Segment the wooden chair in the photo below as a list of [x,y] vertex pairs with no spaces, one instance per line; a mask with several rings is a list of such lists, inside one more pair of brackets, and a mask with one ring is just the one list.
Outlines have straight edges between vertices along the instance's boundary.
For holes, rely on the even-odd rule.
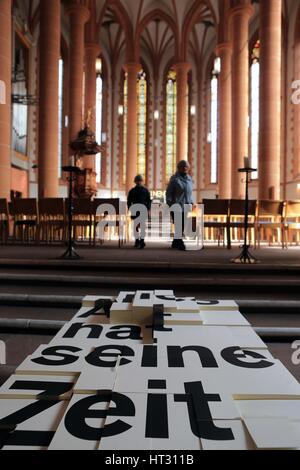
[[65,203],[63,198],[46,198],[44,199],[40,199],[38,203],[39,213],[39,223],[37,228],[37,232],[36,239],[38,243],[42,240],[50,243],[57,241],[64,241],[66,237]]
[[9,236],[9,215],[8,204],[6,199],[0,199],[0,239],[2,243],[7,244]]
[[277,242],[281,244],[283,249],[285,247],[284,242],[284,213],[285,203],[282,201],[276,201],[262,200],[258,202],[258,209],[256,223],[256,238],[258,242],[259,248],[261,243],[263,233],[265,240],[269,242],[269,246],[273,242],[276,237]]
[[[284,225],[284,240],[286,248],[288,248],[288,245],[294,242],[299,246],[300,240],[300,201],[287,201],[285,206]],[[295,232],[293,238],[291,231]]]
[[[230,214],[229,221],[230,235],[231,241],[234,237],[238,242],[239,241],[244,239],[245,219],[245,200],[236,199],[232,199],[230,202]],[[248,205],[249,223],[249,229],[251,232],[254,243],[256,246],[256,230],[257,202],[256,200],[250,200]],[[233,231],[235,232],[235,237],[231,236]]]
[[[95,199],[94,202],[95,222],[94,229],[94,244],[96,244],[97,229],[97,225],[105,220],[107,223],[105,230],[108,235],[108,239],[111,240],[114,234],[118,237],[119,249],[124,245],[126,241],[127,215],[127,210],[126,203],[121,201],[118,199],[114,198],[112,199]],[[106,211],[99,213],[102,205],[107,205],[111,206],[114,210],[114,215],[111,215]],[[103,244],[105,239],[100,239],[100,243]]]
[[73,206],[73,222],[72,226],[74,231],[75,240],[79,240],[79,235],[82,241],[88,240],[90,245],[92,245],[93,238],[94,218],[94,203],[89,199],[79,198],[81,199],[74,199]]
[[36,229],[38,225],[38,208],[36,199],[14,199],[11,204],[11,214],[14,219],[13,236],[13,240],[16,241],[17,239],[17,235],[19,235],[22,242],[26,241],[28,244],[30,240],[35,241],[36,237]]
[[203,203],[204,207],[204,228],[208,231],[211,236],[205,237],[208,239],[218,240],[218,244],[220,247],[221,240],[223,237],[223,244],[225,244],[225,237],[227,240],[227,248],[230,249],[231,245],[229,223],[229,200],[213,199],[204,199],[202,203]]

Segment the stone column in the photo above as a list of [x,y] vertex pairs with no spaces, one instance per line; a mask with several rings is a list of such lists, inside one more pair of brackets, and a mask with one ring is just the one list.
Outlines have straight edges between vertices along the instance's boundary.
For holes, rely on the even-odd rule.
[[253,13],[253,8],[248,0],[238,3],[231,11],[231,22],[232,56],[232,117],[232,181],[232,198],[244,198],[245,189],[242,176],[238,173],[238,169],[244,167],[244,157],[249,156],[249,136],[248,122],[249,118],[249,21]]
[[190,64],[182,62],[175,65],[174,68],[177,74],[177,142],[177,162],[184,160],[188,160],[188,129],[189,121],[188,98],[188,74],[191,68]]
[[52,197],[58,197],[59,193],[58,163],[59,131],[59,116],[58,95],[60,46],[61,32],[61,9],[60,0],[41,0],[40,5],[40,50],[39,99],[39,160],[38,164],[39,184],[39,198]]
[[11,149],[11,83],[12,61],[12,0],[0,0],[0,197],[3,198],[10,199],[11,179],[11,157],[10,153]]
[[280,179],[281,173],[281,82],[282,72],[281,68],[282,62],[282,0],[269,0],[260,3],[260,39],[261,43],[260,64],[260,145],[259,168],[259,195],[260,199],[265,199],[278,200],[281,196]]
[[82,127],[83,113],[83,83],[84,61],[84,27],[90,16],[89,10],[83,5],[74,2],[67,6],[67,12],[70,17],[70,88],[69,92],[70,100],[70,114],[69,118],[70,134],[71,140],[75,139]]
[[223,43],[218,45],[216,52],[221,60],[221,72],[219,78],[219,134],[218,138],[219,144],[219,158],[218,171],[219,193],[220,199],[230,199],[232,192],[232,72],[231,68],[232,50],[230,43]]
[[129,63],[124,66],[127,73],[128,95],[127,124],[127,144],[126,167],[126,191],[128,192],[132,188],[135,176],[137,175],[137,127],[137,75],[141,69],[141,65],[137,63]]

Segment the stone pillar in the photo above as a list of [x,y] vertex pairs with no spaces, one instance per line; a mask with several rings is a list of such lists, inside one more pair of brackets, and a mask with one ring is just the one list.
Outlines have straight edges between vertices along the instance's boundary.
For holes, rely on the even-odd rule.
[[281,171],[281,83],[282,72],[281,68],[282,62],[282,0],[268,0],[260,3],[260,39],[261,43],[260,64],[260,145],[259,168],[259,195],[260,199],[265,199],[278,200],[281,196],[280,179]]
[[70,103],[70,114],[69,118],[70,136],[71,140],[75,139],[82,127],[83,115],[83,83],[84,61],[84,27],[90,16],[89,10],[83,5],[74,2],[68,5],[67,12],[70,17],[70,87],[69,91]]
[[238,169],[244,167],[244,157],[249,156],[249,131],[248,127],[249,113],[249,21],[253,13],[253,8],[249,1],[243,1],[231,10],[231,22],[232,56],[232,74],[233,78],[232,83],[232,157],[232,198],[244,198],[245,190],[242,175],[238,173]]
[[59,193],[58,162],[59,132],[59,117],[58,95],[60,46],[61,32],[61,9],[60,0],[41,0],[40,5],[40,55],[39,94],[39,160],[38,164],[39,184],[39,197],[58,197]]
[[141,69],[141,65],[137,63],[129,63],[124,66],[127,73],[128,95],[127,124],[127,144],[126,167],[126,191],[128,192],[132,188],[137,171],[137,134],[137,75]]
[[177,74],[177,142],[177,163],[182,160],[188,160],[188,129],[189,121],[188,98],[188,74],[191,68],[191,65],[184,62],[182,62],[175,65],[174,68]]
[[221,72],[219,78],[219,134],[218,138],[219,144],[219,158],[218,171],[219,193],[220,199],[230,199],[232,194],[232,73],[231,69],[232,51],[231,45],[228,43],[223,43],[218,45],[216,52],[221,60]]
[[0,198],[10,199],[11,179],[11,157],[10,153],[11,149],[11,83],[12,61],[12,0],[0,0]]

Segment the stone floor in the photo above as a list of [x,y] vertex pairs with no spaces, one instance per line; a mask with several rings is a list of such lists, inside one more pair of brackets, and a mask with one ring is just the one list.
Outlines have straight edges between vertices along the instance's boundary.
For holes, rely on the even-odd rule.
[[[182,252],[171,250],[169,246],[165,244],[157,244],[149,243],[146,249],[142,251],[134,249],[131,245],[126,245],[120,249],[112,242],[95,248],[82,245],[77,245],[77,252],[82,258],[80,262],[96,263],[101,262],[119,261],[131,263],[143,263],[147,262],[156,263],[164,263],[192,265],[204,264],[221,265],[227,265],[231,266],[231,259],[237,257],[241,250],[236,245],[231,251],[223,247],[209,246],[199,251],[192,251]],[[56,246],[10,245],[6,246],[0,245],[0,261],[26,260],[58,262],[58,258],[65,252],[64,247],[60,246]],[[300,267],[300,247],[292,247],[284,250],[280,247],[265,247],[256,250],[252,249],[252,254],[261,261],[260,266],[287,266]]]

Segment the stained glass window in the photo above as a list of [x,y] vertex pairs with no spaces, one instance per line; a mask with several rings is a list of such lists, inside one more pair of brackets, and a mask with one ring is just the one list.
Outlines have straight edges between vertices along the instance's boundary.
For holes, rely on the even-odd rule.
[[177,94],[176,71],[170,70],[168,74],[166,88],[166,176],[168,181],[174,173],[176,169],[176,151],[177,137],[176,133],[177,127]]
[[[102,143],[102,137],[103,115],[103,80],[100,68],[97,73],[96,84],[96,140],[100,146]],[[101,153],[96,155],[96,171],[97,175],[96,182],[99,183],[101,182],[102,166],[101,168],[102,159]]]
[[137,173],[146,176],[146,165],[147,143],[147,78],[145,72],[141,71],[138,76],[137,92],[138,100],[138,133],[137,131],[138,139],[138,164]]
[[[260,94],[260,65],[259,61],[260,57],[260,41],[258,40],[255,45],[252,52],[251,63],[250,77],[251,81],[251,89],[250,93],[251,99],[250,121],[251,149],[251,166],[256,169],[259,163],[259,116]],[[258,179],[258,172],[256,172],[251,175],[252,179]]]
[[[136,173],[145,176],[146,174],[147,150],[147,75],[142,69],[137,76],[137,166]],[[128,114],[128,94],[127,75],[126,73],[124,83],[124,103],[123,126],[123,183],[126,184],[127,162],[127,136]]]
[[210,134],[211,154],[211,172],[210,179],[211,184],[217,184],[218,180],[218,77],[214,72],[211,81],[211,130]]
[[28,124],[28,105],[22,101],[22,97],[26,96],[29,92],[28,87],[28,49],[23,44],[17,36],[15,36],[14,74],[13,76],[12,91],[13,95],[18,96],[21,101],[14,102],[12,108],[12,148],[17,152],[24,155],[27,155]]
[[124,92],[123,105],[124,105],[123,112],[123,164],[123,184],[126,184],[127,170],[127,134],[128,112],[128,85],[127,74],[125,74],[124,87],[123,94]]
[[63,59],[60,59],[59,62],[59,117],[59,123],[58,121],[59,130],[58,154],[59,158],[58,167],[59,178],[63,177],[62,176],[63,156],[63,110],[64,98],[63,94],[64,88],[64,63]]

